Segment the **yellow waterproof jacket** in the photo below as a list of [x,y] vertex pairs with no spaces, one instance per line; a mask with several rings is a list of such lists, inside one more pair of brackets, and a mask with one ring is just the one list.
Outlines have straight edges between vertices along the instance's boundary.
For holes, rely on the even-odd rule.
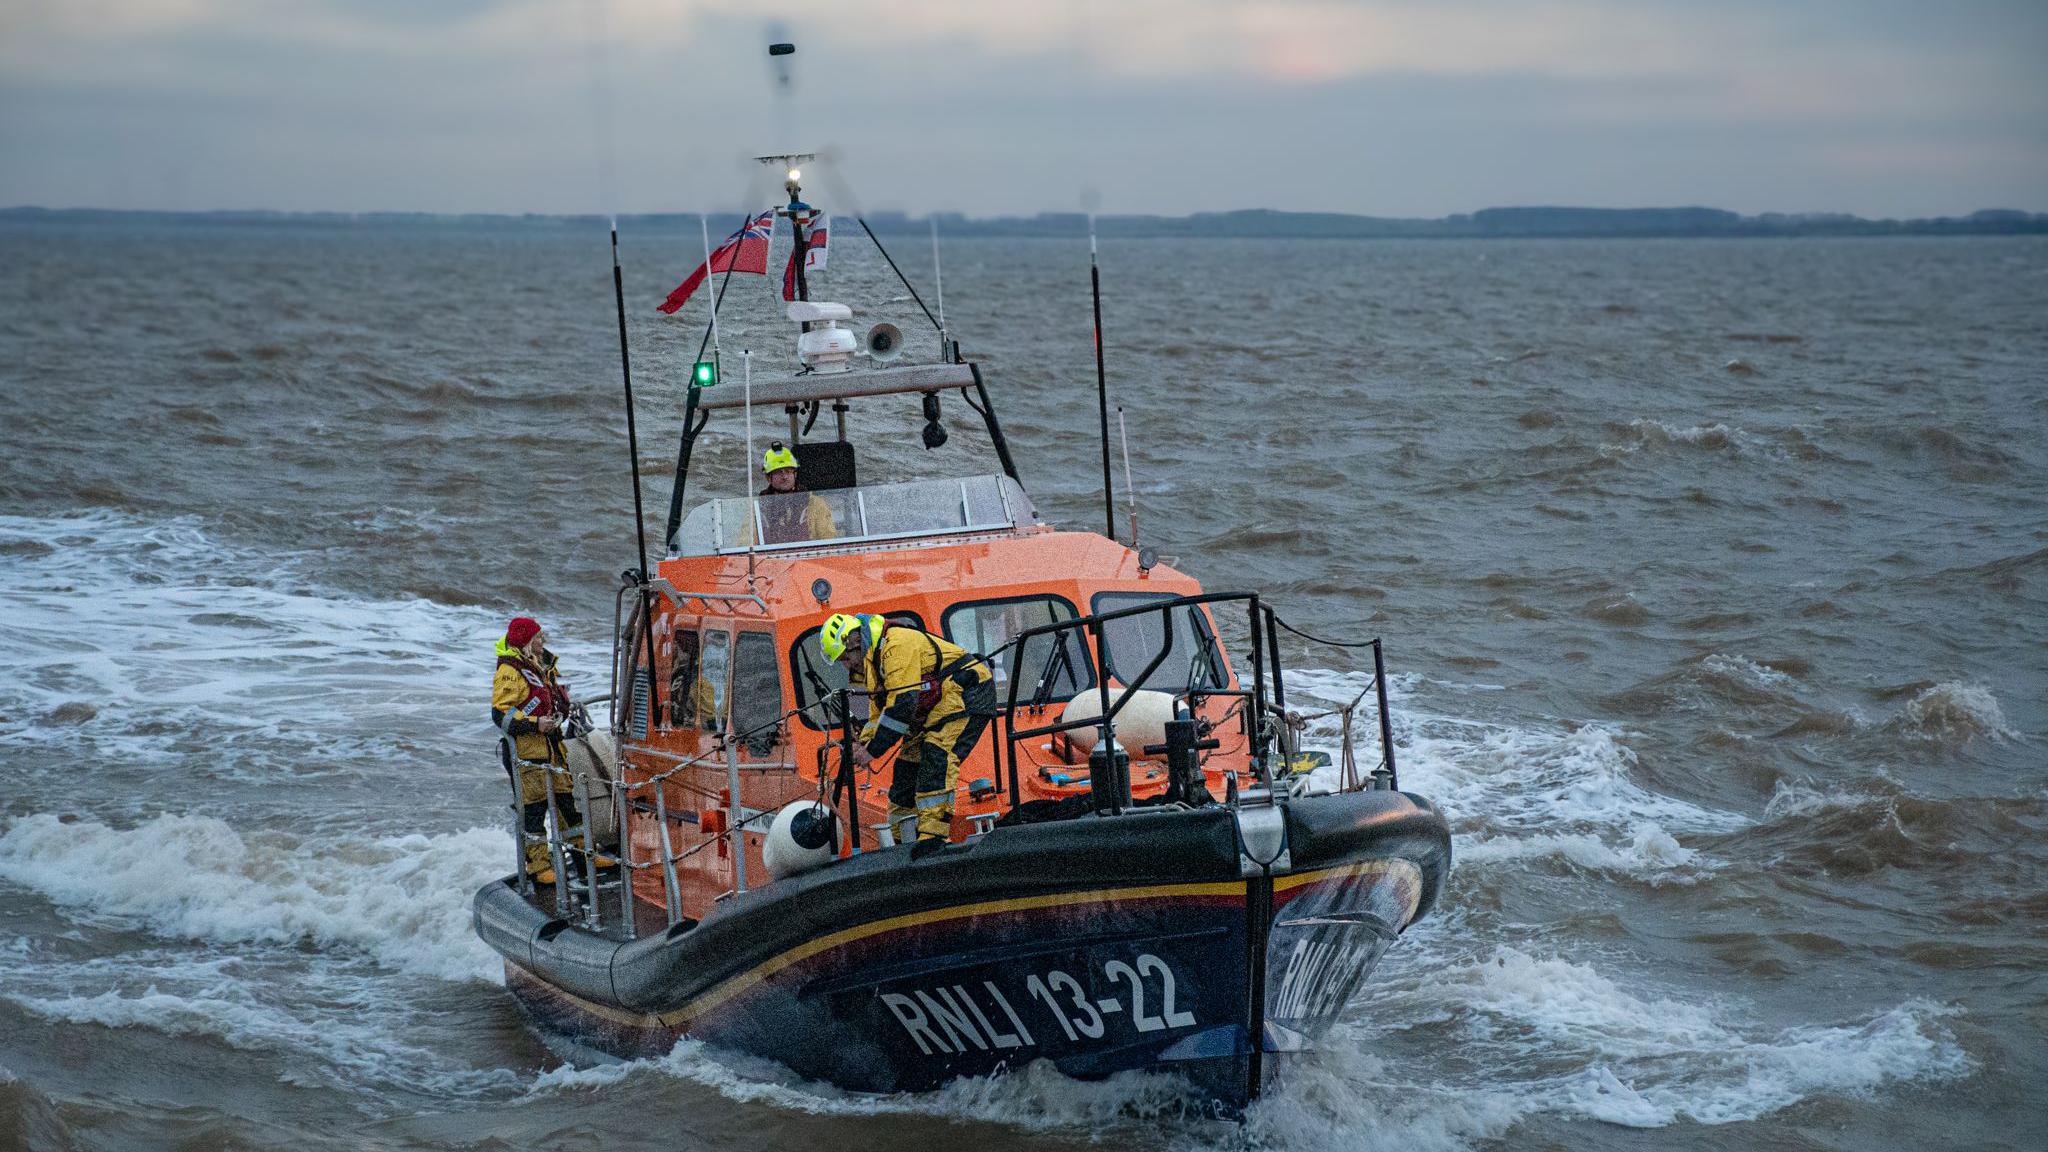
[[670,685],[671,724],[675,727],[695,729],[716,726],[708,723],[716,718],[716,705],[714,691],[709,681],[700,674],[694,678],[694,683],[686,685],[681,678],[673,679]]
[[834,538],[838,535],[834,518],[827,503],[815,494],[802,491],[779,493],[769,490],[757,494],[760,520],[765,529],[764,538],[757,538],[751,514],[743,526],[740,545],[761,543],[775,544]]
[[[936,729],[966,711],[963,689],[953,675],[964,670],[980,681],[993,676],[986,662],[941,637],[905,626],[889,625],[861,663],[856,679],[873,694],[870,717],[860,736],[871,755],[878,756],[910,733]],[[920,698],[936,678],[941,686],[936,701],[925,714],[919,715]]]
[[541,666],[537,667],[501,638],[496,647],[497,662],[492,695],[492,717],[494,725],[513,739],[517,756],[523,761],[567,763],[560,742],[538,731],[537,716],[556,713],[558,719],[566,719],[554,708],[554,697],[567,701],[567,692],[560,686],[554,654],[543,649]]

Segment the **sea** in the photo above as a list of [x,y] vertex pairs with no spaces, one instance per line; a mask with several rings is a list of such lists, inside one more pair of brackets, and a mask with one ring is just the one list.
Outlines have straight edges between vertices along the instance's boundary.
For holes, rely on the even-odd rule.
[[[1188,1115],[1163,1077],[1077,1082],[1039,1065],[925,1094],[856,1095],[687,1040],[662,1058],[621,1065],[543,1042],[505,993],[498,959],[471,935],[470,896],[513,862],[487,704],[494,642],[513,613],[542,619],[578,692],[603,693],[619,574],[638,560],[609,238],[593,220],[6,218],[0,238],[0,1146],[39,1149],[1400,1149],[2040,1149],[2048,1112],[2048,241],[2041,238],[1383,241],[1115,240],[1101,249],[1109,422],[1128,436],[1104,510],[1086,239],[943,239],[943,300],[926,236],[888,237],[916,299],[869,245],[841,235],[815,290],[903,328],[907,362],[936,356],[935,316],[983,367],[1024,483],[1046,518],[1070,530],[1131,532],[1212,590],[1261,590],[1302,633],[1385,642],[1399,780],[1448,813],[1457,856],[1439,907],[1400,939],[1326,1047],[1235,1124]],[[703,257],[696,223],[628,223],[621,238],[647,539],[660,550],[689,371],[707,334],[706,293],[673,318],[654,307]],[[857,402],[850,420],[868,481],[995,472],[980,417],[945,396],[946,446],[924,449],[915,397]],[[788,376],[794,349],[772,277],[733,276],[716,339],[724,389]],[[749,454],[789,428],[773,411],[711,423],[685,501],[743,491]],[[1305,709],[1345,704],[1370,682],[1369,659],[1288,635],[1289,698]],[[1308,743],[1335,750],[1343,734],[1324,718]]]

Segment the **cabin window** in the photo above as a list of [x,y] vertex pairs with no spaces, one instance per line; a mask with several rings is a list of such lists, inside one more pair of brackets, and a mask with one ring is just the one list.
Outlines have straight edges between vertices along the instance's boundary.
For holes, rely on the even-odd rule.
[[[1022,679],[1016,692],[1019,702],[1061,702],[1094,685],[1083,637],[1076,631],[1034,637],[1021,651],[1009,648],[992,661],[998,697],[1007,701],[1012,670]],[[1056,596],[1035,596],[959,603],[947,609],[942,620],[947,639],[969,651],[984,655],[1000,650],[1017,636],[1034,627],[1075,619],[1079,614],[1071,602]]]
[[[1164,623],[1169,616],[1173,630],[1171,651],[1140,687],[1180,694],[1195,689],[1221,689],[1228,686],[1228,678],[1219,647],[1199,606],[1187,605],[1162,613],[1142,613],[1103,625],[1103,664],[1105,675],[1129,686],[1119,668],[1137,676],[1159,652],[1165,638]],[[1169,593],[1103,592],[1092,599],[1092,612],[1102,614],[1175,599]]]
[[[829,696],[847,686],[849,676],[841,666],[824,658],[818,643],[820,628],[815,627],[802,634],[791,648],[790,660],[800,721],[814,731],[836,727],[842,722],[838,710],[830,704]],[[891,618],[921,629],[924,625],[920,616],[914,612],[898,611],[886,614]],[[865,719],[865,699],[853,703],[857,722]]]
[[730,669],[730,635],[723,631],[708,631],[703,636],[701,648],[700,675],[704,685],[704,698],[710,702],[709,713],[702,715],[700,729],[708,734],[723,731],[727,699],[727,688]]
[[733,663],[731,729],[749,754],[757,758],[769,755],[779,739],[783,708],[778,664],[772,634],[765,632],[740,632],[737,638]]
[[678,629],[673,636],[673,657],[667,696],[670,726],[674,728],[694,730],[702,728],[716,715],[711,687],[703,676],[700,660],[700,637],[695,629]]

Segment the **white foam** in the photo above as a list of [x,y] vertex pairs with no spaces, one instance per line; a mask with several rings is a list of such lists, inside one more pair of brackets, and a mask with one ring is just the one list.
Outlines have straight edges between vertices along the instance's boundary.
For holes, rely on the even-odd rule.
[[[511,1088],[519,1077],[509,1069],[458,1067],[429,1045],[408,1040],[401,1023],[407,1014],[401,1004],[393,1011],[365,1012],[348,989],[331,987],[317,975],[304,974],[293,995],[271,1003],[247,979],[213,972],[210,979],[191,980],[191,971],[173,966],[163,977],[165,981],[185,980],[188,987],[168,991],[153,981],[136,990],[111,989],[94,994],[32,995],[9,988],[4,997],[27,1010],[51,1020],[213,1038],[237,1049],[278,1054],[284,1061],[279,1078],[291,1083],[399,1087],[446,1096],[469,1096]],[[101,964],[92,975],[106,977]]]
[[1831,808],[1851,809],[1879,801],[1878,797],[1864,793],[1820,788],[1781,779],[1775,784],[1773,794],[1765,804],[1764,815],[1766,820],[1773,821],[1789,817],[1801,816]]
[[1542,833],[1518,836],[1475,837],[1457,845],[1457,860],[1460,865],[1479,865],[1557,857],[1583,869],[1620,874],[1655,883],[1690,883],[1718,869],[1718,864],[1685,847],[1656,823],[1647,821],[1633,825],[1624,841],[1609,843],[1590,833]]
[[1786,690],[1796,686],[1796,680],[1787,673],[1758,663],[1742,654],[1711,653],[1701,661],[1702,669],[1754,687],[1772,690]]
[[356,949],[392,969],[456,980],[500,978],[500,961],[472,932],[470,902],[475,890],[512,869],[510,832],[486,827],[435,835],[305,838],[279,833],[244,835],[211,816],[161,815],[127,830],[88,820],[66,823],[49,814],[36,814],[11,820],[0,835],[0,878],[34,889],[60,906],[135,923],[165,936],[225,943],[310,943]]
[[1630,455],[1651,444],[1684,444],[1697,447],[1735,451],[1759,450],[1782,452],[1769,438],[1720,421],[1683,426],[1655,419],[1636,418],[1622,428],[1623,442],[1618,444],[1602,443],[1600,452],[1606,456]]
[[[1585,869],[1659,883],[1691,883],[1718,870],[1720,863],[1683,844],[1681,836],[1722,833],[1748,826],[1747,816],[1693,804],[1646,789],[1631,780],[1637,757],[1608,725],[1528,728],[1431,713],[1415,699],[1419,679],[1390,678],[1390,704],[1402,787],[1430,797],[1452,820],[1456,861],[1462,866],[1521,866],[1557,859]],[[1290,702],[1302,710],[1348,704],[1370,683],[1370,674],[1311,670],[1289,673]],[[1369,772],[1379,755],[1373,696],[1367,695],[1354,714],[1354,745],[1361,772]],[[1342,720],[1330,716],[1310,723],[1303,744],[1324,749],[1341,761]],[[1318,769],[1310,784],[1316,791],[1333,789],[1339,784],[1339,768]]]
[[[663,1057],[578,1067],[565,1065],[539,1075],[527,1094],[605,1089],[648,1075],[673,1077],[712,1088],[734,1103],[761,1103],[804,1113],[854,1116],[917,1115],[989,1121],[1032,1130],[1090,1130],[1099,1137],[1138,1122],[1180,1117],[1185,1111],[1187,1085],[1170,1075],[1127,1072],[1088,1082],[1065,1076],[1044,1060],[996,1075],[960,1079],[924,1093],[859,1093],[804,1079],[775,1063],[712,1047],[686,1037]],[[1192,1130],[1206,1126],[1192,1121]]]

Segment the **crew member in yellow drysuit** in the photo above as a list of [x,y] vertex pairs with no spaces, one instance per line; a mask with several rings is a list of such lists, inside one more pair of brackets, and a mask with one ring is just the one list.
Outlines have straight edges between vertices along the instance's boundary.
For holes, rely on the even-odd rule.
[[779,544],[832,538],[837,535],[836,524],[824,499],[800,487],[796,455],[780,441],[775,441],[763,455],[762,467],[768,485],[756,495],[763,530],[758,541],[751,521],[743,527],[741,544]]
[[[546,819],[550,780],[564,839],[584,836],[583,820],[576,805],[561,733],[570,716],[571,700],[558,678],[556,658],[545,646],[545,637],[538,623],[527,616],[510,620],[505,636],[497,644],[491,714],[493,723],[507,739],[501,742],[503,765],[518,781],[523,829],[529,838],[525,853],[526,871],[539,884],[553,883],[556,877],[546,836]],[[593,862],[600,868],[613,866],[613,862],[599,855]]]
[[846,667],[852,680],[872,693],[870,717],[853,754],[857,765],[864,767],[902,741],[888,794],[890,825],[895,828],[914,814],[920,845],[944,843],[950,834],[953,799],[962,760],[969,755],[998,709],[992,672],[986,660],[945,640],[915,628],[887,623],[880,616],[835,614],[820,628],[820,652]]

